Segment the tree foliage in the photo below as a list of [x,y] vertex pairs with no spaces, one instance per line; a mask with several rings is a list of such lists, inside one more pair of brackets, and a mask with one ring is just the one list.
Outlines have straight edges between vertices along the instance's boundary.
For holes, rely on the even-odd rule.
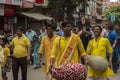
[[76,7],[80,6],[80,4],[82,4],[83,10],[84,12],[85,10],[84,11],[85,8],[84,6],[83,8],[84,5],[85,6],[87,2],[85,1],[87,0],[49,0],[49,6],[48,4],[49,9],[51,9],[58,12],[62,11],[66,13],[69,18],[70,21],[73,21],[73,16],[72,15],[74,11],[75,9],[76,11]]
[[114,22],[120,22],[120,6],[112,6],[112,7],[108,9],[105,13],[106,16],[109,21],[110,19],[110,14],[113,13],[115,14],[116,21]]

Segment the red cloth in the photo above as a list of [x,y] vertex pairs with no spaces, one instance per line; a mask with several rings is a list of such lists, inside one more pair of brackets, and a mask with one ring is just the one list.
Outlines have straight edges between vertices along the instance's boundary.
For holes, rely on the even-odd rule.
[[44,2],[44,0],[36,0],[34,1],[38,4],[43,4]]

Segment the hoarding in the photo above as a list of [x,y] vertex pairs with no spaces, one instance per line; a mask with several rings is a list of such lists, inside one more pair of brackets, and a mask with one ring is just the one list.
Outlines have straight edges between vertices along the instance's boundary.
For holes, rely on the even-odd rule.
[[35,0],[35,3],[39,4],[43,4],[44,2],[44,0]]
[[20,6],[22,2],[22,0],[0,0],[0,3],[3,4],[15,5]]
[[14,16],[15,14],[15,9],[11,6],[0,5],[0,16]]
[[33,8],[33,4],[34,6],[33,2],[24,1],[23,3],[22,1],[22,8]]

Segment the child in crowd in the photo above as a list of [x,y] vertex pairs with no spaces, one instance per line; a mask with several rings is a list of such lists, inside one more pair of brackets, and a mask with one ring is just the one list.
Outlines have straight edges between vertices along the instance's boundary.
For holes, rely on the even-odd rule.
[[1,45],[3,49],[4,59],[4,64],[2,66],[2,76],[3,80],[7,80],[7,72],[11,71],[10,70],[10,62],[11,64],[10,56],[10,52],[9,48],[5,46],[6,42],[4,38],[0,38],[0,45]]
[[40,67],[41,66],[37,64],[38,58],[38,53],[40,45],[39,37],[38,36],[34,36],[33,38],[34,48],[33,61],[34,69],[35,69]]

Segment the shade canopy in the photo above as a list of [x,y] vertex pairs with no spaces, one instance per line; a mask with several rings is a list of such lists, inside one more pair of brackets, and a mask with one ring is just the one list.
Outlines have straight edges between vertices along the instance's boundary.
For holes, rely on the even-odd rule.
[[54,18],[50,17],[49,17],[45,15],[43,15],[39,13],[28,13],[23,12],[19,13],[21,14],[28,17],[38,20],[52,20]]

